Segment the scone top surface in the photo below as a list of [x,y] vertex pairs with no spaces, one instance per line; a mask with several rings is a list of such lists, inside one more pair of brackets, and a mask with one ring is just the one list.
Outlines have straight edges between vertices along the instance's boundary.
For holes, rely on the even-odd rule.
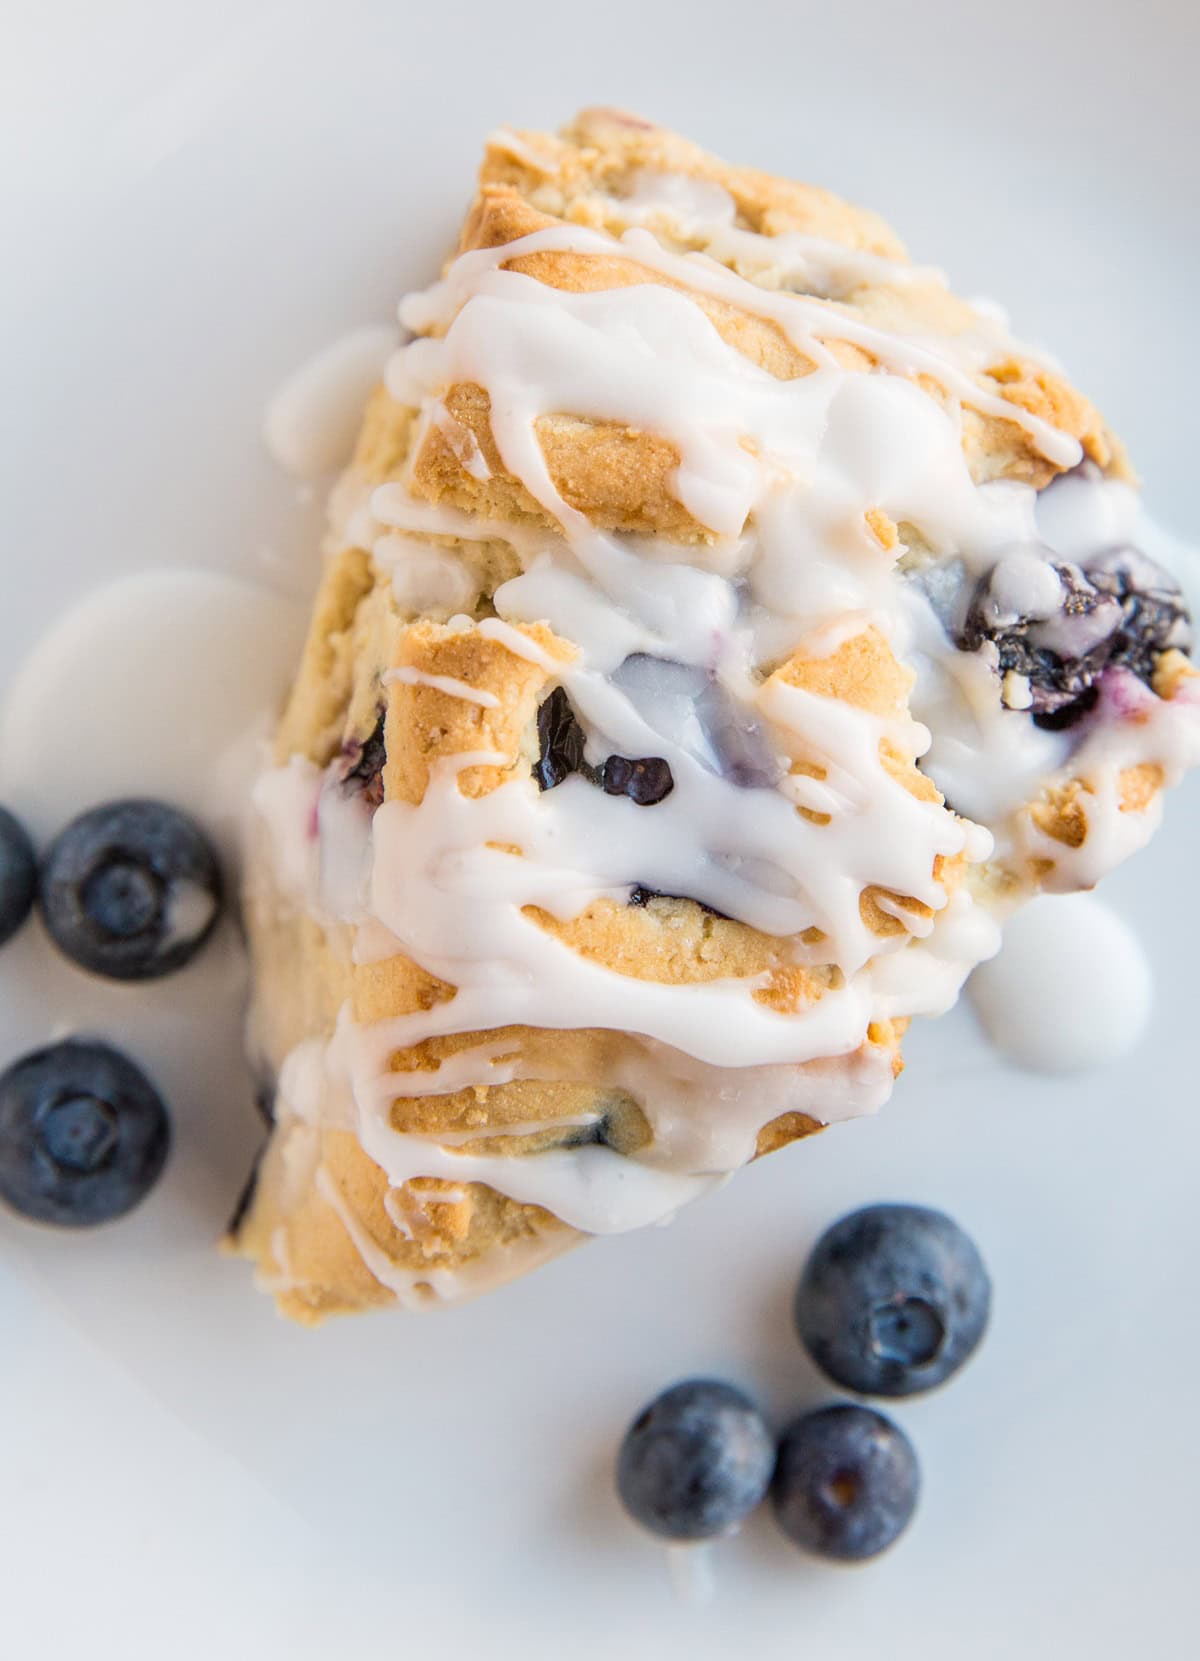
[[955,299],[938,274],[912,266],[883,222],[820,191],[721,164],[675,136],[615,112],[589,112],[563,135],[496,134],[458,252],[434,287],[401,307],[414,338],[394,356],[332,505],[327,571],[273,765],[260,779],[248,905],[258,968],[257,1046],[279,1079],[277,1127],[256,1201],[238,1236],[292,1314],[457,1296],[515,1272],[578,1237],[658,1220],[750,1157],[884,1099],[907,1018],[947,1007],[972,964],[996,947],[996,914],[1038,883],[1077,887],[1149,834],[1162,785],[1190,760],[1196,730],[1185,618],[1169,577],[1126,549],[1140,521],[1120,449],[1093,407],[996,320]]

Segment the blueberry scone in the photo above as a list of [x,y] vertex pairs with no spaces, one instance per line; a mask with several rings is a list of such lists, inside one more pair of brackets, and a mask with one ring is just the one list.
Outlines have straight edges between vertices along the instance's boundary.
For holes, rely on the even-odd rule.
[[816,188],[725,165],[675,135],[614,111],[588,111],[559,137],[504,131],[491,138],[458,249],[435,284],[400,307],[407,332],[366,412],[356,454],[332,496],[325,570],[296,682],[253,797],[245,907],[257,978],[251,1042],[273,1097],[272,1137],[231,1239],[295,1319],[395,1303],[416,1309],[494,1286],[589,1236],[660,1222],[751,1159],[885,1101],[909,1019],[947,1009],[973,965],[995,951],[1004,913],[1036,890],[1089,887],[1155,828],[1162,793],[1200,749],[1200,710],[1181,589],[1154,552],[1119,441],[1050,359],[1014,341],[997,310],[957,299],[936,271],[914,265],[883,221]]

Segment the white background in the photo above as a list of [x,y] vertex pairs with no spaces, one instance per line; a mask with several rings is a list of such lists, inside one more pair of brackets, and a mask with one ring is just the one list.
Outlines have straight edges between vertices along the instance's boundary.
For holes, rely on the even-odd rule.
[[[0,957],[0,1026],[5,1060],[65,1021],[102,1026],[150,1064],[169,1090],[180,1132],[169,1177],[137,1217],[91,1238],[55,1237],[0,1216],[0,1647],[5,1656],[146,1658],[532,1656],[934,1661],[1195,1654],[1198,1451],[1191,1413],[1199,1361],[1193,862],[1200,793],[1184,789],[1155,848],[1107,890],[1148,946],[1160,985],[1153,1026],[1140,1052],[1097,1076],[1060,1083],[1009,1072],[990,1056],[964,1011],[918,1034],[891,1108],[756,1166],[667,1229],[596,1244],[481,1304],[436,1318],[377,1318],[308,1334],[279,1324],[243,1269],[211,1251],[258,1135],[233,1053],[240,993],[231,945],[149,994],[93,986],[49,957],[33,929]],[[1189,0],[810,4],[608,1],[598,5],[207,0],[188,5],[3,0],[4,256],[1,262],[5,500],[0,685],[58,608],[114,573],[179,562],[271,575],[301,592],[312,579],[312,520],[261,454],[258,414],[282,374],[343,328],[388,317],[398,291],[430,277],[466,200],[481,138],[493,124],[556,125],[582,103],[621,102],[739,159],[816,180],[879,208],[964,290],[1001,296],[1024,335],[1051,343],[1126,436],[1166,522],[1193,534],[1200,35]],[[948,1390],[897,1412],[920,1449],[927,1488],[918,1521],[892,1555],[859,1572],[802,1561],[761,1516],[717,1557],[717,1602],[701,1615],[674,1602],[660,1551],[623,1522],[609,1488],[613,1445],[645,1396],[698,1368],[741,1379],[778,1420],[825,1395],[788,1331],[787,1298],[807,1244],[842,1209],[883,1196],[943,1204],[977,1237],[996,1278],[995,1324],[980,1358]],[[47,788],[12,801],[45,832],[71,796],[73,712],[88,695],[86,673],[67,678],[46,735]]]

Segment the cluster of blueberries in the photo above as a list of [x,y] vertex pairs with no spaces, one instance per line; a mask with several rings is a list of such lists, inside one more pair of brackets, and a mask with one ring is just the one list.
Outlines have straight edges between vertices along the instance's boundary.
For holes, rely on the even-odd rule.
[[[218,859],[201,831],[190,818],[162,802],[135,799],[104,804],[80,815],[59,834],[39,862],[29,836],[11,813],[0,807],[0,946],[16,934],[36,904],[51,941],[76,965],[96,975],[126,983],[156,979],[183,968],[209,939],[221,911],[222,888]],[[61,1226],[88,1227],[126,1214],[149,1192],[164,1168],[170,1141],[169,1115],[158,1091],[132,1059],[97,1040],[69,1038],[28,1053],[0,1074],[0,1199],[26,1217]]]
[[[858,1403],[834,1403],[803,1414],[788,1424],[776,1443],[761,1413],[743,1392],[722,1381],[697,1379],[675,1384],[644,1408],[626,1433],[617,1456],[617,1491],[630,1516],[654,1534],[675,1541],[701,1541],[729,1535],[768,1494],[779,1527],[798,1546],[827,1559],[853,1563],[874,1557],[895,1541],[911,1519],[919,1493],[919,1467],[913,1446],[902,1430],[881,1413]],[[832,1225],[819,1240],[802,1274],[793,1305],[798,1333],[812,1359],[833,1382],[859,1395],[899,1398],[942,1384],[963,1365],[983,1337],[990,1310],[991,1284],[978,1250],[957,1224],[938,1211],[912,1205],[878,1204],[858,1210]]]

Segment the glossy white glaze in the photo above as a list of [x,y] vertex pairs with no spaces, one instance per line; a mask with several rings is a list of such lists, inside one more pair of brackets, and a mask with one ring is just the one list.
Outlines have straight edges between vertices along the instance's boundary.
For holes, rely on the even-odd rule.
[[1041,1072],[1066,1073],[1099,1068],[1132,1050],[1144,1032],[1152,1006],[1153,984],[1150,966],[1138,939],[1122,919],[1093,897],[1085,894],[1035,899],[1007,922],[1001,954],[975,971],[968,983],[968,997],[995,1047],[1017,1065]]
[[[157,795],[193,813],[209,828],[231,860],[235,855],[261,743],[280,707],[303,635],[306,617],[296,601],[265,588],[204,570],[160,569],[119,579],[80,597],[45,631],[15,674],[0,718],[0,775],[5,793],[39,834],[48,835],[85,808],[115,797]],[[69,765],[60,748],[69,729]]]

